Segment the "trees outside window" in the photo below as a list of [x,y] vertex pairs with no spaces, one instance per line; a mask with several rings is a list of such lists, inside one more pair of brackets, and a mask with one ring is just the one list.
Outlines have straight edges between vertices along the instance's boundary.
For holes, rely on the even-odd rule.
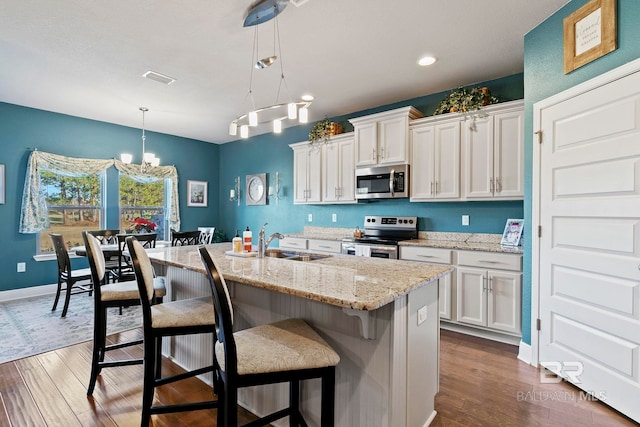
[[139,182],[126,175],[121,175],[119,192],[120,196],[120,227],[121,231],[126,232],[129,228],[134,220],[139,217],[149,220],[156,224],[156,231],[159,239],[167,240],[166,232],[167,212],[168,211],[167,202],[168,201],[166,180],[161,180],[150,183],[145,183]]
[[46,195],[50,228],[40,233],[39,253],[54,251],[49,233],[62,233],[68,248],[82,244],[82,231],[89,229],[98,229],[102,228],[104,208],[102,204],[102,193],[104,178],[104,174],[81,177],[69,177],[42,170],[41,175],[42,187]]

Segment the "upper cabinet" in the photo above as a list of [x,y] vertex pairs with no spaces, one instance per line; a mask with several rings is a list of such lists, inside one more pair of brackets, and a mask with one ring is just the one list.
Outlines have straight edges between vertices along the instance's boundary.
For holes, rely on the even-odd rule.
[[322,146],[322,202],[327,203],[355,203],[355,164],[354,137],[353,133],[349,133],[332,137],[330,142]]
[[356,203],[355,194],[354,136],[352,132],[331,137],[329,142],[325,144],[320,143],[313,148],[307,141],[290,145],[294,153],[294,204],[321,204]]
[[294,144],[290,145],[294,153],[294,204],[317,203],[321,201],[321,153],[319,149],[312,149],[307,141],[302,143]]
[[355,166],[383,165],[409,162],[409,122],[417,118],[423,117],[423,113],[411,106],[348,120],[354,125],[355,145]]
[[415,121],[411,126],[410,136],[411,144],[411,177],[410,181],[411,201],[451,200],[460,198],[460,121],[456,119],[435,122],[432,118]]
[[494,199],[515,200],[524,199],[524,114],[522,101],[513,101],[483,108],[483,114],[463,124],[462,167],[463,184],[464,192],[463,198],[467,200],[479,200]]

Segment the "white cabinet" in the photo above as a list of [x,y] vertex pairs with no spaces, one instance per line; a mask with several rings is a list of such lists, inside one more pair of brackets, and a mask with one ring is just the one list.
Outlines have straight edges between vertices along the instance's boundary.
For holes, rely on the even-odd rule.
[[483,108],[483,113],[464,122],[464,133],[462,153],[463,164],[462,169],[463,175],[464,199],[469,200],[504,199],[512,200],[524,199],[524,114],[522,101],[515,101]]
[[354,137],[352,133],[331,137],[331,141],[322,147],[322,203],[356,203],[355,192],[355,174]]
[[414,201],[458,199],[460,194],[460,123],[458,119],[442,122],[433,123],[433,119],[423,121],[418,119],[411,127],[411,175],[410,200]]
[[337,254],[341,253],[341,240],[311,239],[308,239],[307,242],[308,250],[311,252],[318,252],[333,253]]
[[317,203],[321,201],[321,150],[309,146],[307,141],[302,143],[294,144],[290,145],[294,153],[294,180],[293,184],[294,188],[294,204]]
[[279,240],[279,248],[284,249],[307,250],[307,238],[290,237],[286,237]]
[[457,305],[456,309],[458,322],[492,329],[513,334],[521,334],[521,318],[522,256],[517,254],[459,251],[456,274],[457,296]]
[[[453,264],[453,251],[448,249],[433,248],[414,246],[399,246],[399,259],[434,263],[443,264]],[[438,279],[439,297],[439,309],[440,319],[450,320],[454,318],[452,298],[455,298],[455,272]]]
[[409,122],[424,115],[415,108],[410,106],[348,120],[354,125],[355,145],[355,166],[363,166],[405,163],[409,163]]

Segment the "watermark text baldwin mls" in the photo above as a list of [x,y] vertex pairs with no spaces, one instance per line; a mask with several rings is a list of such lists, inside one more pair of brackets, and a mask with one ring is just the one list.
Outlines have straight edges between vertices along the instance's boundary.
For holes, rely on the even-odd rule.
[[545,401],[559,401],[563,402],[590,401],[606,401],[606,392],[602,391],[601,392],[589,391],[516,391],[516,397],[518,401],[528,401],[532,402]]

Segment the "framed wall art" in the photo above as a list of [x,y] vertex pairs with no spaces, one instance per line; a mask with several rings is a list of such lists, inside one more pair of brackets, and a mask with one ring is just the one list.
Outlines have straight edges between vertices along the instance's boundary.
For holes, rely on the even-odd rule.
[[205,181],[199,181],[187,180],[187,194],[188,192],[187,206],[196,207],[207,207],[207,203],[208,197],[207,193],[208,183]]
[[507,246],[519,246],[523,230],[524,223],[524,219],[508,219],[505,226],[502,237],[501,244]]
[[616,49],[616,0],[592,0],[564,19],[563,23],[564,43],[564,73],[566,74]]

